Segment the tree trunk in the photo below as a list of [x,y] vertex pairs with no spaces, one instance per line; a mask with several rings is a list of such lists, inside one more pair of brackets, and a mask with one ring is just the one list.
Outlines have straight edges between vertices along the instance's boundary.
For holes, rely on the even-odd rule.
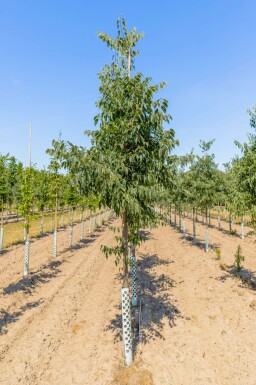
[[127,214],[128,213],[124,212],[122,218],[122,234],[123,254],[123,288],[127,288],[129,287],[128,278],[128,229]]

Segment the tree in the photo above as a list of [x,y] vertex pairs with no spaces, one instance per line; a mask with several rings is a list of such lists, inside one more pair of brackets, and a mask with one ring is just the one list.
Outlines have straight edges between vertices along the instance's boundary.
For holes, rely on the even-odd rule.
[[[242,144],[237,141],[235,143],[241,151],[241,156],[239,159],[238,157],[233,160],[234,168],[234,172],[237,178],[237,182],[238,191],[244,194],[244,199],[250,211],[251,215],[251,221],[254,228],[256,228],[256,167],[256,134],[254,133],[247,134],[248,142],[243,144]],[[256,131],[256,105],[252,111],[248,110],[250,117],[250,126]]]
[[128,290],[128,245],[138,241],[137,230],[147,222],[154,219],[154,204],[152,188],[157,185],[170,185],[169,167],[170,161],[169,155],[176,143],[173,129],[164,129],[164,124],[170,122],[171,116],[167,113],[168,103],[167,99],[156,99],[155,95],[165,84],[151,85],[151,78],[144,77],[140,72],[131,77],[131,73],[134,69],[134,60],[139,51],[135,48],[138,41],[143,37],[142,33],[137,33],[135,28],[128,32],[124,19],[119,19],[117,23],[117,37],[113,38],[103,33],[99,34],[100,39],[108,45],[115,53],[113,63],[105,66],[99,76],[101,97],[96,104],[100,111],[95,118],[95,124],[99,124],[99,130],[89,132],[92,138],[92,146],[88,153],[92,167],[91,187],[95,193],[100,191],[101,203],[113,209],[122,220],[122,236],[116,238],[119,242],[117,246],[113,248],[106,246],[102,248],[107,257],[113,253],[116,258],[116,262],[123,261],[123,289]]
[[132,349],[130,344],[131,340],[130,310],[128,279],[128,269],[129,265],[128,250],[129,242],[133,247],[142,240],[137,231],[142,227],[155,219],[154,205],[156,201],[154,191],[155,186],[170,186],[171,182],[170,163],[171,163],[170,152],[177,143],[174,137],[174,130],[164,127],[171,121],[171,115],[167,113],[168,103],[167,99],[157,99],[156,94],[166,84],[152,85],[150,77],[145,77],[140,73],[133,74],[135,67],[135,58],[139,52],[135,47],[144,34],[137,32],[135,28],[128,32],[125,20],[121,18],[117,22],[117,38],[112,38],[104,33],[99,33],[99,38],[104,42],[114,51],[113,62],[109,65],[105,65],[99,76],[100,84],[100,98],[96,104],[99,110],[94,120],[97,130],[85,132],[91,136],[92,147],[87,151],[80,147],[74,146],[68,143],[68,150],[63,150],[63,156],[66,160],[66,165],[88,193],[99,195],[100,205],[111,208],[122,219],[121,236],[116,237],[118,244],[114,247],[103,246],[102,249],[106,256],[114,255],[116,263],[122,260],[123,266],[122,304],[127,324],[123,326],[123,334],[126,330],[128,346],[124,338],[125,364],[131,364]]

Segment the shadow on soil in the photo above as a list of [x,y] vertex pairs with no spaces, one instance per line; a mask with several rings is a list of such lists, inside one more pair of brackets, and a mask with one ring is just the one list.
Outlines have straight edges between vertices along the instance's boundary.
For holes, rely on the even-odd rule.
[[[31,271],[29,278],[21,278],[18,282],[12,283],[3,289],[3,294],[7,295],[22,291],[26,294],[31,294],[32,292],[38,285],[48,283],[52,279],[58,276],[61,272],[60,266],[67,260],[64,259],[60,260],[55,260],[41,266],[39,268],[37,271]],[[92,243],[100,236],[102,232],[106,229],[107,225],[102,226],[102,228],[98,228],[95,232],[85,239],[76,244],[71,248],[67,248],[58,253],[61,254],[68,250],[73,251],[88,247]],[[70,258],[73,257],[71,253]]]
[[39,300],[34,302],[27,303],[24,307],[23,305],[19,310],[12,313],[10,313],[2,309],[0,311],[0,335],[6,334],[7,332],[8,326],[9,324],[17,322],[22,315],[27,311],[33,308],[38,307],[42,302],[43,304],[43,300]]
[[239,279],[243,285],[238,285],[241,287],[248,287],[253,290],[256,291],[256,272],[248,269],[246,269],[242,268],[239,272],[237,269],[234,265],[229,266],[224,264],[220,264],[220,268],[226,272],[220,277],[219,277],[215,279],[218,280],[222,282],[224,282],[229,279]]
[[[174,262],[173,261],[160,259],[157,255],[145,255],[141,254],[140,259],[137,263],[138,300],[139,307],[135,308],[132,308],[132,328],[134,344],[134,351],[140,342],[145,343],[149,342],[151,339],[164,338],[162,333],[164,326],[166,323],[171,327],[175,326],[175,319],[182,316],[172,300],[171,290],[174,285],[174,281],[166,274],[157,275],[154,268],[158,266],[166,266]],[[111,330],[114,334],[115,340],[119,342],[122,338],[122,328],[121,305],[117,307],[118,315],[110,321],[110,323],[106,328],[106,330]],[[122,278],[119,273],[115,279],[121,280]]]
[[[202,240],[197,237],[195,242],[192,234],[188,232],[186,232],[186,236],[184,239],[182,235],[182,239],[185,243],[185,241],[189,242],[191,246],[194,246],[200,248],[201,250],[205,250],[205,241]],[[208,245],[209,250],[212,249],[213,249],[218,246],[218,244],[209,242]],[[177,227],[176,226],[176,230],[182,232],[182,230]]]
[[31,276],[27,278],[21,278],[18,282],[10,284],[10,285],[3,289],[3,294],[6,295],[12,294],[19,291],[23,291],[24,293],[29,294],[40,284],[44,284],[48,282],[53,278],[57,276],[61,271],[59,267],[65,261],[53,261],[49,263],[44,265],[43,265],[35,272],[31,272]]

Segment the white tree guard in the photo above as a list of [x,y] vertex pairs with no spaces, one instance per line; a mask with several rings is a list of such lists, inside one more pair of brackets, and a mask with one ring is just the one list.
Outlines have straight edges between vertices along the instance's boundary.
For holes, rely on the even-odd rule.
[[90,217],[89,226],[89,228],[88,231],[90,235],[92,228],[92,217]]
[[241,238],[244,239],[244,222],[242,222],[241,225]]
[[193,243],[196,244],[196,228],[195,221],[193,218]]
[[80,237],[81,242],[84,238],[84,219],[81,223],[80,236]]
[[130,247],[130,256],[131,266],[132,284],[132,306],[136,307],[138,306],[137,291],[137,271],[136,260],[136,256],[134,255],[132,245]]
[[50,231],[53,232],[53,218],[51,217],[50,227]]
[[61,226],[63,229],[64,225],[64,216],[62,213],[61,222]]
[[207,227],[206,231],[205,240],[205,251],[208,252],[209,248],[209,232]]
[[133,357],[132,346],[132,339],[131,320],[130,299],[129,292],[129,288],[122,288],[121,290],[122,302],[122,326],[123,346],[124,362],[125,366],[127,366],[131,365]]
[[4,249],[3,248],[3,244],[4,234],[4,228],[1,228],[0,231],[0,250]]
[[185,222],[183,219],[183,239],[187,238],[186,237],[186,229]]
[[26,241],[25,244],[24,262],[24,277],[27,277],[29,274],[29,265],[30,249],[30,241]]
[[72,223],[69,227],[69,246],[71,249],[73,242],[73,227]]
[[24,242],[27,238],[27,231],[25,226],[24,229]]
[[80,223],[82,220],[82,213],[80,213]]
[[40,236],[43,236],[43,220],[42,218],[40,225]]
[[54,233],[54,257],[57,257],[57,231],[55,228]]

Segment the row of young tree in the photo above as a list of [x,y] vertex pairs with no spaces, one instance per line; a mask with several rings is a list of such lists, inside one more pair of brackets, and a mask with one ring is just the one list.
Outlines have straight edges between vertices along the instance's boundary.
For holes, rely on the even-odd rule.
[[[210,151],[214,140],[206,142],[201,140],[199,146],[201,151],[201,155],[194,155],[193,149],[189,155],[178,157],[173,157],[175,165],[173,169],[173,184],[170,188],[162,189],[159,201],[159,205],[168,209],[172,209],[177,213],[181,215],[185,212],[191,211],[192,217],[196,222],[199,212],[205,224],[210,224],[211,216],[216,215],[220,224],[221,213],[225,212],[225,217],[229,222],[229,230],[232,231],[232,224],[236,217],[244,225],[246,214],[252,227],[256,228],[256,179],[255,175],[256,167],[256,134],[248,134],[248,142],[243,144],[235,141],[238,148],[241,152],[240,156],[236,156],[228,163],[223,164],[224,170],[219,169],[218,165],[215,161],[215,155]],[[256,129],[255,120],[256,107],[253,111],[248,111],[251,118],[250,123],[252,128]]]
[[60,166],[55,164],[53,159],[48,168],[40,170],[33,166],[26,168],[21,162],[17,161],[15,157],[7,155],[0,155],[0,208],[5,216],[6,212],[16,214],[18,211],[23,212],[25,204],[27,191],[29,186],[31,196],[30,200],[31,212],[41,212],[54,209],[56,201],[56,190],[58,193],[58,208],[70,207],[68,206],[76,207],[83,203],[83,197],[76,185],[74,186],[71,176],[59,172]]
[[[256,203],[255,189],[256,179],[251,168],[256,166],[254,155],[256,147],[256,137],[249,135],[249,144],[239,145],[243,156],[234,160],[221,172],[214,160],[214,155],[210,153],[212,142],[200,142],[202,156],[192,154],[182,157],[178,157],[170,154],[178,143],[175,137],[174,130],[168,127],[171,117],[168,112],[168,100],[155,96],[166,83],[152,84],[151,78],[135,72],[135,58],[139,52],[136,47],[143,34],[137,32],[135,28],[129,31],[123,18],[117,20],[117,37],[113,38],[102,32],[98,36],[113,52],[113,58],[110,64],[104,66],[99,75],[100,87],[100,98],[96,104],[99,112],[95,117],[96,130],[86,132],[91,138],[91,146],[89,150],[84,147],[74,145],[61,139],[53,141],[52,148],[48,150],[51,160],[49,170],[40,172],[47,178],[52,178],[49,189],[45,188],[46,184],[42,182],[38,192],[43,201],[45,196],[51,191],[51,201],[60,204],[61,200],[59,196],[62,184],[70,183],[70,193],[78,192],[81,199],[91,196],[98,197],[99,207],[109,207],[121,220],[121,228],[113,228],[116,234],[116,246],[102,245],[102,250],[106,257],[114,256],[116,264],[121,262],[123,266],[123,278],[121,295],[122,303],[122,319],[124,360],[126,365],[131,365],[133,352],[131,323],[129,266],[132,272],[132,304],[136,307],[136,248],[143,240],[141,228],[158,223],[159,216],[155,208],[160,205],[182,211],[189,208],[196,214],[196,210],[202,210],[207,218],[210,210],[213,206],[226,207],[230,214],[244,215],[248,210],[252,211]],[[23,215],[30,211],[34,201],[34,196],[31,190],[36,173],[30,168],[24,170],[23,186],[20,190],[21,202],[25,201]],[[255,128],[255,115],[251,114],[251,123]],[[65,177],[59,172],[64,168],[67,173]],[[7,194],[3,200],[7,203]],[[28,198],[23,199],[22,194]]]

